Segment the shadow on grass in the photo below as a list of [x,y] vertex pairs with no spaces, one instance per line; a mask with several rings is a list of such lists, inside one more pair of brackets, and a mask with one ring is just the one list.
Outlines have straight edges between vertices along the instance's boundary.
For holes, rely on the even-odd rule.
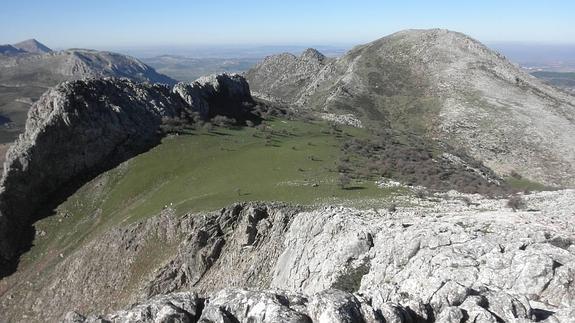
[[231,136],[231,134],[226,133],[218,131],[211,131],[205,134],[208,134],[206,135],[213,136]]
[[342,189],[348,191],[363,190],[367,188],[360,186],[352,186],[350,187],[346,187]]

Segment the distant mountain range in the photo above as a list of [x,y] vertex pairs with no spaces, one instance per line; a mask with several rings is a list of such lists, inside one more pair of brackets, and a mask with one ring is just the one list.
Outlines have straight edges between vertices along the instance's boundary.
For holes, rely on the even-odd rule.
[[195,80],[202,76],[220,73],[240,73],[248,70],[261,60],[261,58],[195,58],[173,55],[163,55],[150,58],[143,58],[142,61],[155,69],[159,72],[169,76],[179,81],[185,81],[190,82]]

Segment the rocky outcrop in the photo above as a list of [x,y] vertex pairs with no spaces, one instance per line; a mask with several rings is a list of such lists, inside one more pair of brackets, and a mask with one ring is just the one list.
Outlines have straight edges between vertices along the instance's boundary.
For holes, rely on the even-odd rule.
[[298,57],[292,54],[286,53],[278,55],[266,57],[263,61],[247,72],[246,77],[250,84],[251,89],[255,92],[264,94],[264,99],[271,98],[276,98],[281,101],[291,103],[293,99],[299,96],[315,78],[320,71],[331,61],[318,51],[310,48],[305,51]]
[[[161,217],[111,231],[95,239],[64,258],[54,269],[55,274],[39,277],[32,290],[22,281],[20,292],[8,291],[1,301],[6,316],[14,311],[33,313],[37,319],[50,321],[62,316],[66,308],[89,314],[108,312],[135,302],[144,303],[151,297],[183,291],[192,291],[205,301],[201,316],[214,320],[218,317],[247,322],[250,316],[257,321],[266,318],[292,317],[298,320],[356,322],[361,318],[367,322],[398,322],[482,320],[489,322],[543,320],[564,322],[575,306],[575,290],[571,283],[575,278],[574,232],[572,226],[575,196],[574,190],[533,194],[526,198],[529,211],[515,212],[506,207],[504,200],[487,200],[470,195],[471,203],[464,203],[457,194],[438,201],[410,201],[421,206],[398,209],[394,214],[384,210],[358,210],[342,207],[323,207],[307,211],[285,205],[263,204],[240,204],[212,214],[190,214],[178,220],[168,208]],[[148,272],[140,272],[142,263],[153,263]],[[155,255],[152,262],[142,262],[143,255]]]
[[233,117],[243,116],[248,113],[252,102],[247,84],[240,76],[214,76],[194,85],[194,92],[203,101],[186,103],[184,99],[164,85],[137,84],[127,80],[109,79],[66,82],[48,91],[30,110],[25,131],[8,151],[4,165],[4,172],[0,185],[0,260],[3,260],[2,272],[6,272],[6,262],[15,258],[30,238],[24,233],[32,221],[43,215],[36,214],[45,202],[56,203],[60,200],[56,196],[65,197],[67,190],[102,171],[152,147],[158,143],[160,138],[160,125],[167,119],[175,118],[189,123],[195,110],[207,108],[210,117],[217,114]]
[[237,120],[243,120],[251,118],[249,109],[253,103],[248,83],[243,77],[237,74],[221,74],[202,77],[190,84],[186,83],[180,83],[175,86],[173,91],[179,95],[205,119],[209,119],[217,115],[225,115],[233,118]]
[[90,316],[86,317],[76,312],[68,312],[61,323],[84,323],[123,322],[142,323],[147,322],[151,323],[162,322],[196,322],[203,307],[203,300],[199,299],[196,294],[183,292],[169,295],[155,297],[143,304],[138,304],[133,306],[128,310],[121,311],[105,316]]
[[554,89],[522,71],[500,55],[473,39],[462,34],[445,30],[405,30],[355,48],[342,57],[332,60],[306,60],[285,54],[269,57],[245,74],[252,89],[268,97],[291,103],[299,108],[344,115],[352,113],[369,128],[388,128],[420,134],[463,150],[502,176],[508,175],[514,171],[534,181],[554,186],[575,186],[575,97]]
[[421,317],[409,307],[404,307],[396,303],[386,302],[382,303],[377,300],[339,290],[331,289],[309,296],[304,294],[277,290],[262,291],[239,289],[225,289],[214,294],[210,298],[199,300],[194,293],[177,293],[156,297],[142,304],[135,305],[130,309],[103,316],[84,316],[76,312],[70,312],[65,315],[62,323],[121,322],[194,322],[204,323],[213,322],[259,322],[263,323],[288,322],[322,322],[347,323],[364,322],[368,323],[403,322],[443,322],[450,323],[469,322],[532,321],[532,309],[507,293],[494,296],[489,301],[500,303],[488,303],[488,300],[480,297],[470,297],[468,303],[461,306],[446,306],[437,317]]

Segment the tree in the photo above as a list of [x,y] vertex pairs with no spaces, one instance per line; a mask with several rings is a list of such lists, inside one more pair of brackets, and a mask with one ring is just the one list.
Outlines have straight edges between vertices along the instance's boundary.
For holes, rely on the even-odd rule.
[[211,122],[216,125],[222,127],[227,127],[236,124],[236,120],[235,119],[220,115],[216,115],[216,116],[212,118]]
[[204,123],[203,127],[206,131],[211,132],[213,131],[214,127],[212,123],[208,122],[207,122],[205,123]]

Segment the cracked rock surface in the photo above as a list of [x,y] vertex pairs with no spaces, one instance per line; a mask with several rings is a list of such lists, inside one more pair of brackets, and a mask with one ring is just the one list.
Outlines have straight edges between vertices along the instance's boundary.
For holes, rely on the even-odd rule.
[[[383,210],[360,210],[337,206],[319,207],[309,210],[278,204],[239,204],[215,213],[190,215],[177,219],[167,210],[159,217],[111,231],[64,259],[57,268],[55,277],[42,277],[34,289],[10,298],[2,297],[1,302],[8,313],[16,304],[31,311],[38,320],[54,320],[62,317],[66,309],[92,315],[124,308],[133,303],[146,304],[150,298],[182,292],[193,292],[203,303],[193,317],[204,322],[269,322],[273,321],[312,322],[500,322],[529,321],[568,322],[574,307],[575,251],[573,225],[575,206],[575,190],[535,193],[525,197],[529,211],[514,212],[505,207],[505,200],[487,200],[473,195],[473,205],[467,206],[455,196],[432,200],[417,200],[418,206],[401,208],[393,214]],[[157,254],[158,261],[135,282],[131,274],[133,265],[151,240],[173,246]],[[110,246],[109,241],[121,241]]]

